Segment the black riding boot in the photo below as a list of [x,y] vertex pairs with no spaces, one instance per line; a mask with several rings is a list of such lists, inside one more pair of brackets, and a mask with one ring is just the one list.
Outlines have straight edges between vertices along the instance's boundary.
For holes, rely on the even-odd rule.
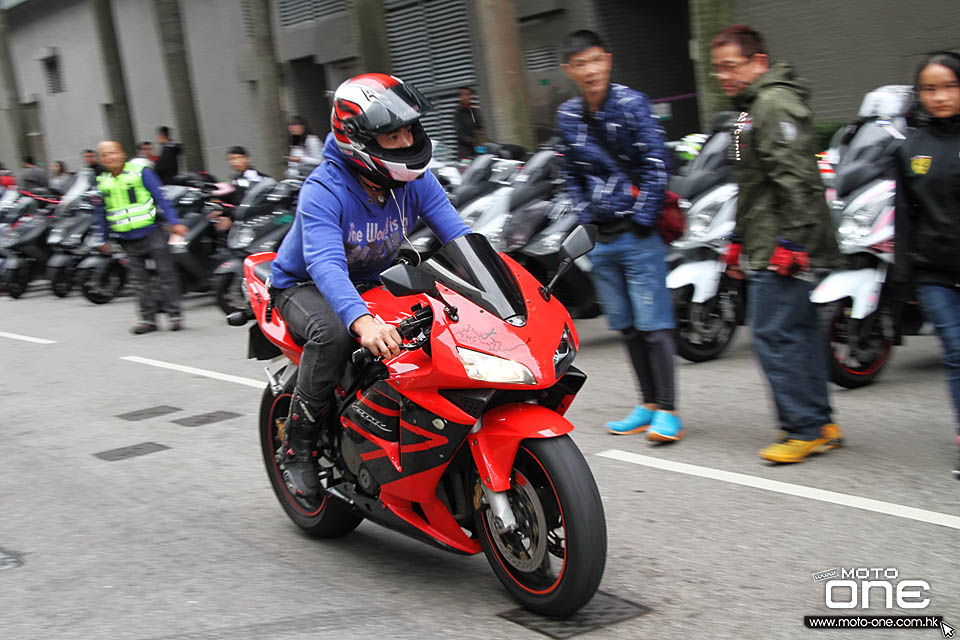
[[317,447],[317,440],[332,407],[332,403],[316,404],[305,401],[295,394],[292,401],[290,418],[285,429],[283,476],[284,481],[289,490],[296,496],[310,498],[316,497],[323,491],[319,476],[319,470]]

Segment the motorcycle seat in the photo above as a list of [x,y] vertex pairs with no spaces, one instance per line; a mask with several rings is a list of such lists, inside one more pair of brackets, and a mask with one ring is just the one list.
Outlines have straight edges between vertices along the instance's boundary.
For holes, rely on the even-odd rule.
[[268,279],[271,274],[272,260],[257,264],[254,269],[254,273],[261,281],[265,283]]

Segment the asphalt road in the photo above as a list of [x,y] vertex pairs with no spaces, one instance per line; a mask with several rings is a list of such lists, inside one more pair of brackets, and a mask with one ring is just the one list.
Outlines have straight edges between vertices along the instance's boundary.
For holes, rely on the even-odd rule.
[[[75,295],[62,301],[37,285],[20,300],[0,299],[0,639],[229,638],[547,638],[499,615],[516,608],[482,557],[453,556],[366,522],[347,538],[327,543],[307,538],[287,520],[273,496],[260,459],[256,421],[260,390],[243,382],[263,380],[261,363],[245,359],[246,331],[227,327],[208,297],[185,300],[186,330],[132,337],[133,301],[129,297],[98,308]],[[852,391],[831,389],[848,445],[801,465],[768,467],[755,454],[775,436],[765,383],[752,356],[745,331],[721,359],[696,365],[678,361],[680,408],[688,429],[687,439],[675,445],[652,446],[639,436],[615,438],[604,433],[603,422],[624,415],[637,399],[622,347],[601,318],[578,323],[582,343],[577,365],[591,376],[568,414],[602,493],[609,531],[609,553],[602,591],[642,606],[640,615],[577,636],[591,638],[941,638],[938,630],[807,630],[803,616],[860,613],[859,609],[832,611],[824,605],[824,585],[811,574],[835,568],[893,568],[900,577],[928,581],[928,608],[883,610],[878,592],[867,614],[938,614],[960,627],[960,483],[950,474],[957,457],[952,416],[935,338],[911,338],[873,387]],[[94,454],[148,442],[167,448],[111,462]],[[131,356],[236,376],[223,379],[122,359]],[[164,415],[133,421],[117,416],[162,405],[174,409]],[[568,622],[547,629],[560,636],[579,629]],[[191,427],[191,418],[215,412],[209,423]],[[52,342],[30,343],[8,333]]]

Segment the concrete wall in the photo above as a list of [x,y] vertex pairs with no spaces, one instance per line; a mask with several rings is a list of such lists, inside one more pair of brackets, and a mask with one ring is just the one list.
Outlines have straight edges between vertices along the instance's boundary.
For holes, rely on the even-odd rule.
[[[72,170],[80,166],[82,149],[95,146],[105,135],[105,123],[102,106],[109,98],[105,91],[100,53],[96,38],[92,12],[84,0],[47,0],[43,2],[28,2],[9,10],[8,17],[13,64],[20,81],[21,97],[25,103],[35,99],[39,104],[40,123],[44,132],[47,159],[65,161]],[[55,47],[59,54],[60,69],[66,91],[54,94],[48,93],[43,65],[39,58],[47,47]],[[19,160],[14,161],[15,151],[8,136],[3,142],[3,157],[8,166],[20,167]]]
[[735,9],[735,20],[749,24],[765,35],[774,60],[789,60],[811,84],[813,91],[812,105],[819,119],[846,121],[854,117],[862,97],[867,91],[884,84],[912,84],[915,67],[924,54],[939,49],[960,48],[960,8],[955,0],[864,0],[840,2],[829,0],[738,0]]

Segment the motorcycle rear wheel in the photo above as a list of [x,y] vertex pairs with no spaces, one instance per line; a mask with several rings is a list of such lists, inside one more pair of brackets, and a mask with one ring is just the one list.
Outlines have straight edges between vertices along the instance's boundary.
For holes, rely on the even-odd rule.
[[348,505],[325,493],[321,498],[313,500],[296,497],[290,492],[283,480],[281,468],[277,461],[277,451],[283,443],[283,430],[289,411],[292,394],[286,391],[275,397],[268,386],[262,395],[259,427],[262,456],[271,485],[278,500],[289,518],[309,535],[320,538],[335,538],[344,536],[354,530],[364,518]]
[[590,470],[580,451],[567,435],[555,438],[523,440],[514,463],[508,497],[519,527],[515,533],[498,532],[491,509],[486,505],[474,511],[475,527],[489,563],[500,581],[516,600],[530,610],[545,616],[560,617],[573,615],[593,597],[603,576],[607,549],[607,531],[601,498]]

